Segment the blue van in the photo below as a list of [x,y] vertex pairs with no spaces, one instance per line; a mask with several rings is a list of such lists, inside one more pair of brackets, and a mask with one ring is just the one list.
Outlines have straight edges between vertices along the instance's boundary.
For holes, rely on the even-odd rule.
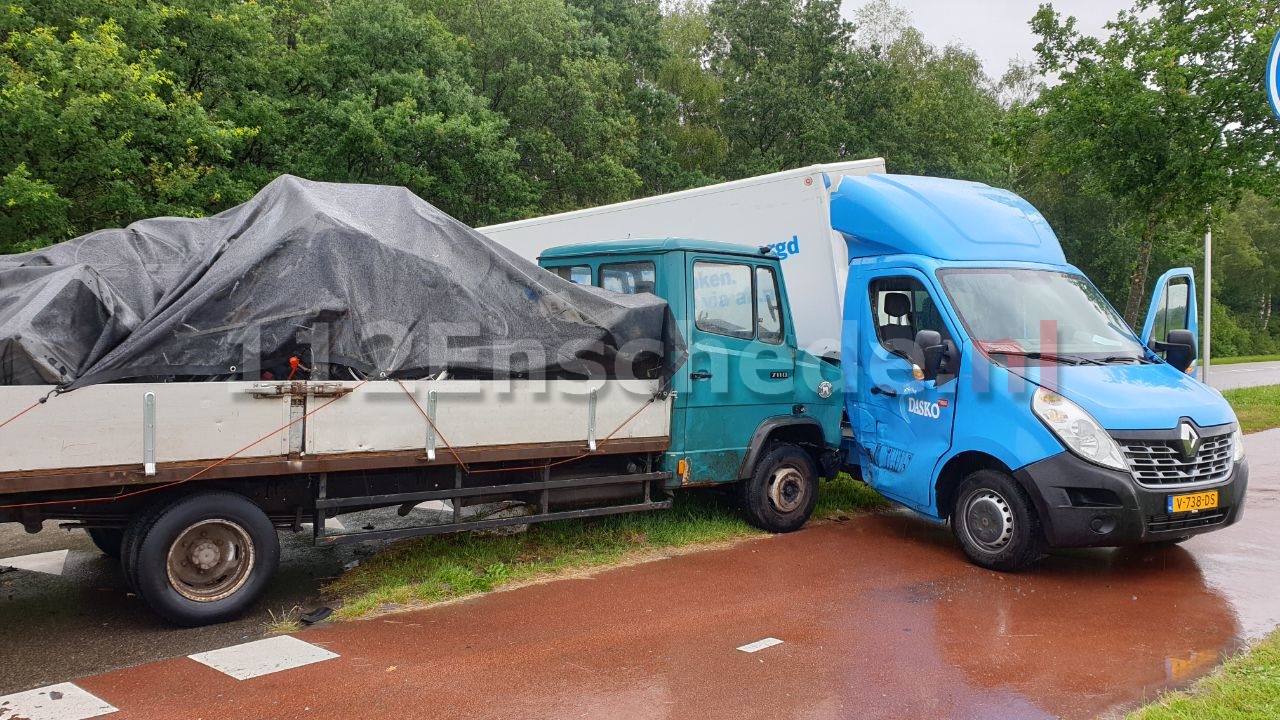
[[979,566],[1010,571],[1031,564],[1046,548],[1108,546],[1147,542],[1173,543],[1234,523],[1241,518],[1248,474],[1239,423],[1224,397],[1187,374],[1194,368],[1197,331],[1194,280],[1190,269],[1171,270],[1158,280],[1143,331],[1136,334],[1081,271],[1067,262],[1057,238],[1041,214],[1016,194],[977,183],[910,176],[843,177],[831,196],[832,229],[845,237],[851,262],[845,291],[841,361],[848,423],[842,446],[846,466],[888,498],[937,520],[949,520],[966,554]]

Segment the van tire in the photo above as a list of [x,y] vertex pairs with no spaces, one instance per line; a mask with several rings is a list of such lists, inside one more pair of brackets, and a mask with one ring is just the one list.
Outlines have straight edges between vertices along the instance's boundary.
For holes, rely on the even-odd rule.
[[811,456],[798,446],[788,443],[775,443],[758,461],[751,477],[738,483],[739,503],[749,523],[769,532],[784,533],[799,529],[810,517],[817,503],[818,489],[818,470]]
[[119,528],[87,528],[86,533],[97,548],[106,556],[112,558],[120,558],[125,531]]
[[163,619],[180,626],[199,626],[223,622],[239,616],[255,602],[267,586],[279,563],[279,537],[267,515],[247,498],[233,493],[213,491],[187,496],[163,506],[135,531],[132,552],[125,568],[138,595]]
[[1037,515],[1028,495],[1013,477],[997,470],[983,469],[970,474],[960,486],[951,520],[954,534],[970,561],[984,568],[1004,572],[1011,572],[1026,568],[1043,554],[1043,532]]

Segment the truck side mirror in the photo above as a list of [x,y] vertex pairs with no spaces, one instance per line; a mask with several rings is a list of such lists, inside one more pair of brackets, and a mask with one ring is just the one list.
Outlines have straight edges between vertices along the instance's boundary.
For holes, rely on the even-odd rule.
[[1165,351],[1167,362],[1182,372],[1186,372],[1197,358],[1197,349],[1194,335],[1190,330],[1182,329],[1170,330],[1161,349]]

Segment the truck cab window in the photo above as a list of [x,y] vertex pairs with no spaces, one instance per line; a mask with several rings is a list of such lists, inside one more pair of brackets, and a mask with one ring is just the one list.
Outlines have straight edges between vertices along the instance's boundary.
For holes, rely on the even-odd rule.
[[782,315],[777,282],[774,272],[771,268],[756,267],[756,310],[759,317],[758,324],[759,339],[763,342],[771,344],[781,344],[784,336],[782,321]]
[[624,294],[653,293],[655,289],[656,272],[654,262],[629,262],[621,263],[604,264],[600,266],[600,287],[610,291]]
[[694,262],[693,267],[693,282],[695,325],[701,331],[743,339],[752,339],[756,336],[752,291],[752,275],[750,265],[713,262]]
[[937,306],[929,292],[919,280],[911,277],[891,277],[874,279],[870,286],[870,299],[878,340],[885,349],[909,360],[915,351],[915,336],[921,329],[938,331],[944,340],[950,337]]
[[560,277],[575,284],[584,285],[592,285],[591,267],[587,265],[577,265],[575,266],[561,266],[548,268],[553,272]]

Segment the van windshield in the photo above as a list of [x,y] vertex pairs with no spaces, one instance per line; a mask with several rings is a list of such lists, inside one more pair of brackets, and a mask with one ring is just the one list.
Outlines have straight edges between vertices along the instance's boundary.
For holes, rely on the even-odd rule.
[[1052,271],[1010,268],[941,269],[938,274],[943,287],[972,340],[989,354],[1072,364],[1146,362],[1146,352],[1133,332],[1088,279],[1081,275]]

